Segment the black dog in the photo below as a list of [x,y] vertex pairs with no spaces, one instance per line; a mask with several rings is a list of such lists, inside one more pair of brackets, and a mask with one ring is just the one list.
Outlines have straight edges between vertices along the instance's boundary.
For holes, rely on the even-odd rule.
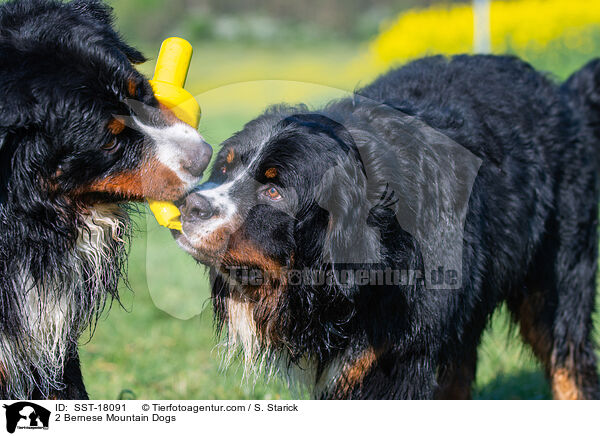
[[82,0],[66,3],[55,1],[24,0],[5,3],[0,9],[0,398],[87,398],[78,362],[77,342],[81,332],[93,323],[109,298],[117,296],[117,283],[122,272],[129,226],[124,202],[146,198],[176,199],[197,183],[210,158],[211,150],[194,129],[177,120],[172,113],[158,104],[149,83],[132,65],[145,61],[143,55],[124,43],[112,27],[110,10],[100,2]]
[[600,127],[600,62],[596,59],[559,87],[525,63],[513,57],[459,56],[450,59],[435,57],[418,60],[385,75],[350,98],[339,100],[316,112],[302,107],[275,107],[224,142],[209,183],[182,202],[183,234],[175,234],[181,247],[210,268],[217,326],[226,330],[229,346],[240,345],[248,364],[265,362],[273,369],[307,384],[316,398],[468,398],[475,374],[477,345],[490,316],[501,303],[506,301],[524,339],[544,365],[555,398],[597,398],[599,393],[592,333],[596,268]]

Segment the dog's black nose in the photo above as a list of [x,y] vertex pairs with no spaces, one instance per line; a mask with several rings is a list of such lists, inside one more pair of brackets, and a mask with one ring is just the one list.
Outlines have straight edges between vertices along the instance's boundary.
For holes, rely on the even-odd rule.
[[184,150],[185,157],[182,167],[194,177],[200,177],[208,165],[212,156],[212,149],[210,145],[204,141],[202,141],[199,148],[195,147]]
[[214,210],[207,199],[198,193],[195,192],[188,195],[185,199],[183,207],[180,208],[183,220],[189,222],[210,219],[214,214]]

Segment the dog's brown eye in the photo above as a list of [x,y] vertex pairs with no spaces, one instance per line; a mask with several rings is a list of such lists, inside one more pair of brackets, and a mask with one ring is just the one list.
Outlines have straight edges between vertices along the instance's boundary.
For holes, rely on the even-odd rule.
[[282,197],[279,191],[275,187],[271,186],[264,191],[264,195],[271,200],[276,201],[281,200]]
[[226,166],[222,166],[220,170],[222,174],[226,174],[227,170]]
[[119,148],[119,143],[114,139],[111,140],[111,141],[105,144],[101,147],[104,151],[111,153],[112,153],[116,152]]

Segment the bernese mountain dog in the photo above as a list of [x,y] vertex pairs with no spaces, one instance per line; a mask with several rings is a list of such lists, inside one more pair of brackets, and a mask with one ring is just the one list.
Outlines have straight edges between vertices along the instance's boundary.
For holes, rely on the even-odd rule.
[[117,296],[117,283],[123,272],[129,229],[127,202],[148,199],[175,200],[198,183],[213,151],[195,130],[181,122],[155,99],[150,84],[133,66],[146,60],[140,52],[126,44],[113,28],[110,9],[98,0],[76,0],[68,3],[50,0],[15,0],[0,5],[0,398],[38,398],[87,399],[78,359],[78,339],[83,331],[93,325],[108,299]]
[[173,232],[181,248],[209,267],[216,324],[234,353],[240,352],[248,371],[277,373],[307,387],[317,399],[406,399],[469,398],[475,375],[478,344],[493,312],[505,302],[523,338],[543,365],[555,399],[588,399],[600,397],[591,322],[596,291],[600,128],[600,60],[593,61],[560,85],[524,62],[509,56],[424,57],[386,74],[347,98],[334,101],[319,110],[283,105],[271,108],[223,143],[209,181],[181,200],[183,233]]

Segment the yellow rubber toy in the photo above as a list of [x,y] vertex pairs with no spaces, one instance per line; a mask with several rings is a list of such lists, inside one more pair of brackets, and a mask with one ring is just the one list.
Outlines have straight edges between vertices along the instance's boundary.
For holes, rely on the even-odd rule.
[[[153,78],[150,82],[157,100],[173,111],[177,117],[194,128],[198,126],[201,111],[199,105],[192,95],[183,88],[187,75],[193,50],[189,42],[181,38],[172,37],[163,41],[158,57]],[[148,200],[149,206],[157,221],[162,226],[181,231],[180,212],[172,202]]]

